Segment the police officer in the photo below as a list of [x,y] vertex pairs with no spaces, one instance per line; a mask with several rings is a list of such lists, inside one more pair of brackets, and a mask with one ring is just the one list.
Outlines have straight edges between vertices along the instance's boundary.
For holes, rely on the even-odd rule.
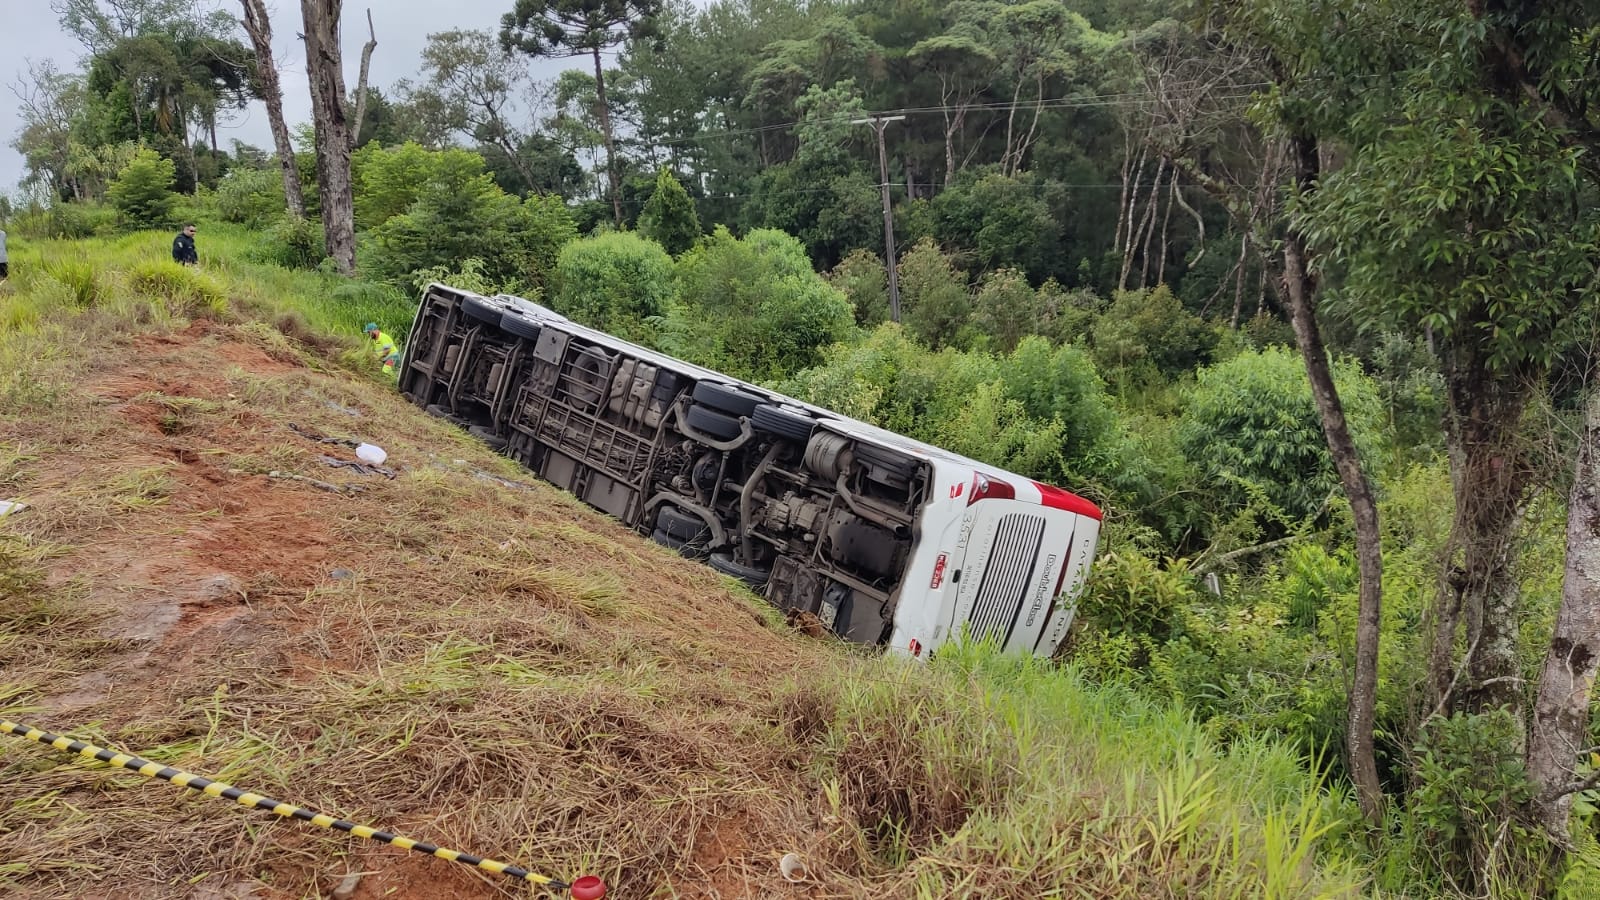
[[174,261],[186,265],[198,265],[197,251],[194,237],[195,233],[195,226],[187,223],[173,240],[172,254]]

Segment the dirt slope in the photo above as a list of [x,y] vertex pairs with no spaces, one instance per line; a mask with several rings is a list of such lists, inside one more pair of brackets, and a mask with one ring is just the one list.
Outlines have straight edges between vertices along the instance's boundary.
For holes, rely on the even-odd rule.
[[[264,326],[199,323],[178,334],[140,337],[64,365],[71,377],[15,419],[0,419],[0,496],[24,496],[32,507],[0,524],[13,564],[43,569],[44,586],[0,611],[0,709],[27,723],[102,742],[310,807],[566,877],[593,870],[613,885],[613,896],[751,897],[799,894],[775,872],[781,853],[815,847],[828,829],[782,721],[793,687],[834,653],[787,633],[710,571],[681,560],[544,486],[384,390],[338,370]],[[358,898],[528,896],[528,889],[455,865],[244,810],[10,739],[0,740],[0,887],[19,897],[326,897],[347,873],[363,872]],[[349,447],[316,442],[317,435],[370,440],[388,450],[395,479],[329,466],[322,457],[353,460]]]

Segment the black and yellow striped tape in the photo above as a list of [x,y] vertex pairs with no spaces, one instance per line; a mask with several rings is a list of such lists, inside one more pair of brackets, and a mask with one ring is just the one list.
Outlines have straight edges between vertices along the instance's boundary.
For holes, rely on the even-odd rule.
[[405,837],[241,790],[228,784],[196,775],[135,756],[111,751],[97,746],[0,719],[0,733],[6,733],[127,769],[147,777],[160,779],[216,797],[232,800],[243,806],[298,820],[476,867],[494,873],[559,890],[571,888],[568,883],[512,865]]

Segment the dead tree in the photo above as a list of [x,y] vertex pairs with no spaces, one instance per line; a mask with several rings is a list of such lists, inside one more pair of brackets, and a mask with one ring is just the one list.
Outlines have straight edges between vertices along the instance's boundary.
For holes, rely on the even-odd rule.
[[370,7],[366,12],[369,29],[369,39],[363,47],[361,57],[358,81],[354,102],[354,116],[350,131],[352,146],[358,141],[365,117],[368,100],[368,85],[371,59],[377,45]]
[[305,207],[292,143],[284,116],[281,86],[272,48],[272,30],[264,0],[241,0],[243,11],[242,25],[252,41],[256,54],[257,73],[281,170],[287,205],[289,213],[297,219],[305,218]]
[[340,44],[340,18],[343,0],[301,0],[316,146],[318,182],[326,250],[341,272],[350,276],[355,271],[355,243],[351,170],[351,134],[345,107],[345,91]]

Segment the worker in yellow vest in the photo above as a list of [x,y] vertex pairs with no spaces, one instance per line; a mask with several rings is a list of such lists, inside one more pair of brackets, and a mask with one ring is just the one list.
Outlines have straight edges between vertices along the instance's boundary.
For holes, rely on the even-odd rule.
[[374,343],[374,352],[382,362],[384,374],[393,374],[400,357],[397,344],[391,338],[381,331],[376,323],[368,322],[363,330]]

